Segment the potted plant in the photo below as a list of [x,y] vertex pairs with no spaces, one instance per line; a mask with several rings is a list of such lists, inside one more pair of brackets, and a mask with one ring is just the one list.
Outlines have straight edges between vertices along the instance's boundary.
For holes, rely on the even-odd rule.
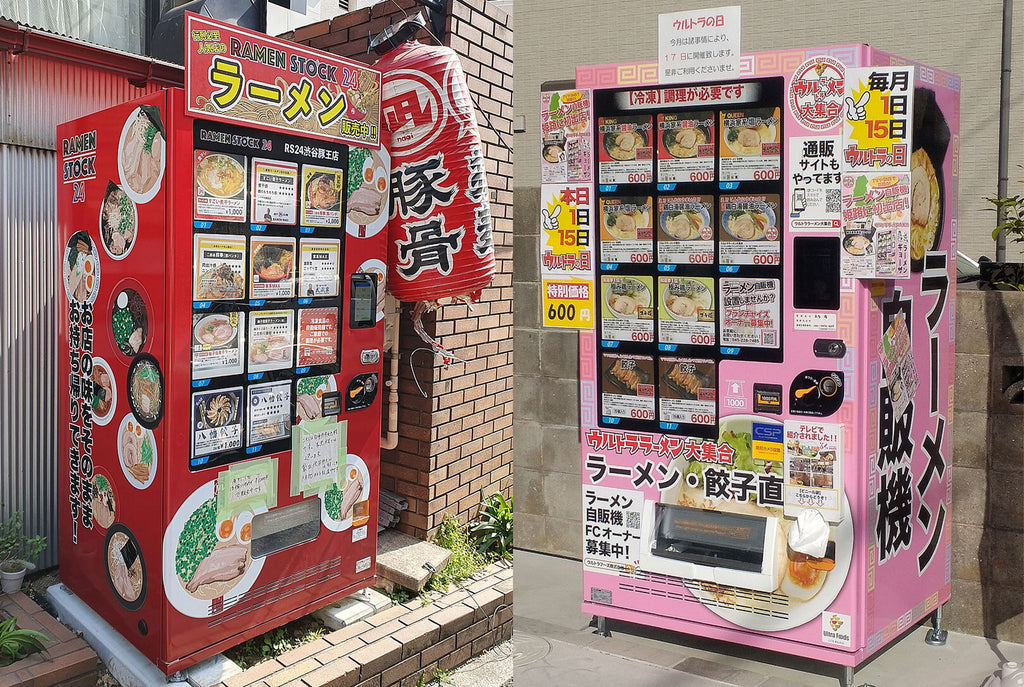
[[26,572],[34,567],[34,563],[46,545],[46,538],[40,535],[26,538],[23,531],[22,511],[15,511],[5,520],[0,522],[0,588],[4,594],[19,590]]
[[[1008,197],[992,197],[986,199],[993,207],[1001,221],[992,232],[993,239],[998,241],[998,236],[1003,232],[1008,241],[1024,244],[1024,194]],[[1012,289],[1024,291],[1024,262],[993,262],[982,259],[979,263],[982,285],[995,289]],[[1020,251],[1024,258],[1024,245]],[[1023,179],[1018,183],[1024,183]]]

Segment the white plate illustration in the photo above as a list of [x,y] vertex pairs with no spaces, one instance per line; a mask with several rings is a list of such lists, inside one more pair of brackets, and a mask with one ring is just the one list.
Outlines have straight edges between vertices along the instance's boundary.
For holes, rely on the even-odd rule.
[[[179,612],[190,617],[204,618],[213,616],[212,600],[196,598],[185,589],[175,569],[175,561],[178,544],[185,525],[194,512],[210,499],[215,497],[215,479],[201,486],[184,501],[171,520],[165,532],[162,546],[163,560],[162,576],[164,589],[168,599]],[[239,597],[250,589],[258,578],[264,563],[264,558],[249,558],[248,568],[223,596],[223,603],[219,613],[229,608],[237,601]],[[259,507],[251,511],[253,515],[266,512],[266,507]],[[235,517],[240,518],[246,516],[244,512]]]
[[[117,436],[117,451],[120,465],[125,477],[132,486],[138,489],[145,489],[153,482],[158,468],[157,445],[152,431],[142,426],[133,413],[128,413],[121,421]],[[148,474],[145,470],[140,465],[148,465]]]
[[159,147],[156,155],[158,168],[155,179],[149,187],[143,187],[140,191],[136,191],[128,181],[122,153],[133,124],[142,113],[141,108],[134,108],[126,120],[120,135],[117,151],[117,160],[119,177],[121,181],[121,187],[130,198],[138,204],[143,204],[153,199],[159,191],[166,166],[166,146],[162,135],[158,131],[153,140],[152,147]]
[[[106,378],[109,382],[111,399],[105,413],[97,413],[98,407],[94,407],[93,421],[100,426],[108,424],[115,414],[117,403],[117,387],[115,377],[109,364],[102,358],[97,356],[93,358],[93,376],[97,375],[97,370],[103,370],[106,374]],[[91,394],[89,394],[88,402],[92,401]],[[98,383],[94,380],[94,384]]]
[[[370,480],[367,468],[364,461],[357,454],[347,454],[345,472],[347,482],[352,482],[352,469],[358,469],[363,481],[362,496],[356,503],[369,499]],[[347,518],[341,521],[335,521],[326,511],[326,500],[321,493],[321,522],[327,528],[336,532],[347,530],[352,526],[352,517]]]

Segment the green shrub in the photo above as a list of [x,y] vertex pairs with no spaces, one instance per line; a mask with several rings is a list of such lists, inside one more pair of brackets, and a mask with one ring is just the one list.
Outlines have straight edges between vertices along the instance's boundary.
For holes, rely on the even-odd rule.
[[471,532],[477,540],[477,549],[481,554],[493,559],[507,559],[511,558],[513,546],[513,506],[511,496],[507,501],[500,492],[495,492],[483,502],[479,517],[479,521],[472,527]]
[[435,545],[448,549],[452,554],[444,568],[436,572],[428,584],[428,590],[446,591],[450,585],[457,584],[482,569],[486,564],[486,560],[472,545],[466,528],[455,515],[446,515],[433,540]]
[[0,621],[0,667],[9,665],[31,654],[45,649],[42,642],[49,641],[48,637],[40,632],[29,629],[18,629],[15,624],[15,618],[12,617],[4,621]]

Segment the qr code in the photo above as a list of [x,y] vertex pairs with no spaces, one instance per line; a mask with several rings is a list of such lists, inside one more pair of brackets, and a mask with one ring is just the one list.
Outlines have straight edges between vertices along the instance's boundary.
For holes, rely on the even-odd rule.
[[640,529],[641,525],[641,515],[639,511],[624,511],[624,524],[627,529]]
[[841,213],[841,189],[825,189],[825,201],[826,205],[825,209],[827,213]]
[[776,346],[777,334],[775,331],[762,331],[762,345],[765,346],[772,347]]

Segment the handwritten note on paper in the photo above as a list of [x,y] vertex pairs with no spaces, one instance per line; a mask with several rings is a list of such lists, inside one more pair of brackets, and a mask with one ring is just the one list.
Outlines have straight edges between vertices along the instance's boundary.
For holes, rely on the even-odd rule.
[[273,457],[234,465],[218,474],[217,493],[218,519],[232,517],[245,510],[253,510],[259,507],[270,509],[277,505],[277,462]]
[[334,417],[310,421],[306,421],[293,428],[292,476],[291,485],[292,496],[300,492],[304,495],[318,493],[337,483],[343,471],[347,452],[347,421],[338,422]]

